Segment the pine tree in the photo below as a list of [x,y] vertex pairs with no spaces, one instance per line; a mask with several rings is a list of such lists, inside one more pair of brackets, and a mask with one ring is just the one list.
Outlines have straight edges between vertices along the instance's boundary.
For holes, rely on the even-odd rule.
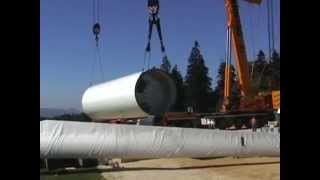
[[[224,91],[225,83],[224,85],[225,75],[225,69],[226,63],[224,62],[222,62],[219,67],[218,71],[217,80],[217,84],[214,90],[214,94],[215,98],[214,97],[214,102],[216,102],[216,110],[218,110],[221,106],[223,101],[224,95]],[[232,108],[236,108],[239,104],[239,99],[240,95],[238,86],[238,82],[236,80],[236,74],[235,69],[233,65],[231,65],[231,81],[232,87],[231,91],[230,104]]]
[[265,53],[261,50],[260,50],[257,56],[257,58],[253,63],[253,70],[250,75],[252,77],[251,82],[251,87],[254,89],[252,89],[254,92],[265,91],[269,89],[269,82],[268,77],[270,74],[270,68],[269,64],[266,60],[266,58]]
[[164,56],[162,60],[162,64],[160,65],[160,69],[161,69],[166,72],[169,73],[170,73],[171,69],[171,65],[169,60],[167,56]]
[[179,112],[183,112],[185,108],[184,103],[184,94],[185,96],[184,88],[183,79],[181,74],[178,69],[177,65],[175,65],[172,70],[171,75],[171,76],[175,82],[177,90],[176,97],[176,101],[173,107],[172,106],[172,111]]
[[189,64],[187,68],[187,72],[185,84],[186,84],[186,93],[187,107],[191,106],[193,108],[194,112],[208,112],[213,105],[212,99],[212,94],[213,92],[211,88],[211,83],[212,79],[208,76],[208,69],[205,64],[203,57],[200,52],[199,47],[199,43],[195,40],[195,44],[192,49],[191,54],[189,58]]
[[272,54],[270,65],[270,75],[271,89],[274,90],[280,90],[280,56],[279,54],[275,49]]

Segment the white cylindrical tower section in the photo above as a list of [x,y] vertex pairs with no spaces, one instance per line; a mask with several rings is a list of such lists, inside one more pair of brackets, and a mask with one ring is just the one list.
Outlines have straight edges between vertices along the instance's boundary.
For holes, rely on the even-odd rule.
[[96,121],[102,120],[126,118],[132,118],[145,117],[149,115],[160,115],[168,110],[174,104],[176,97],[176,87],[174,82],[170,76],[162,70],[156,69],[152,69],[144,72],[140,72],[117,79],[89,87],[82,96],[82,104],[83,112],[87,114],[91,118]]

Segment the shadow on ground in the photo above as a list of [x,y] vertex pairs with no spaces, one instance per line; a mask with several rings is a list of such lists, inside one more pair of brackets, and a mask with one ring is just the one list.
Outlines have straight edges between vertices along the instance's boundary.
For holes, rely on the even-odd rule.
[[160,168],[156,167],[155,168],[151,167],[131,167],[125,168],[105,169],[99,169],[95,168],[89,169],[84,169],[68,170],[50,171],[42,172],[39,174],[43,175],[56,174],[62,175],[60,174],[71,174],[90,173],[96,173],[111,172],[130,171],[140,171],[157,170],[161,171],[162,170],[167,170],[165,171],[172,170],[186,170],[195,169],[214,168],[230,167],[235,166],[254,166],[259,165],[276,164],[280,164],[280,161],[272,161],[274,162],[245,163],[241,163],[223,164],[214,165],[196,166],[192,166],[173,168],[168,168],[164,167]]

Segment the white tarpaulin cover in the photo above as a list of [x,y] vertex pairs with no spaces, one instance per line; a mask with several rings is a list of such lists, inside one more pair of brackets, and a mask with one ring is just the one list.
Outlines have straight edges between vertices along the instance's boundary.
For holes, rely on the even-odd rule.
[[280,133],[274,133],[239,131],[229,131],[202,129],[146,126],[125,125],[83,122],[61,121],[47,120],[40,122],[40,158],[155,158],[178,157],[207,157],[230,156],[240,155],[259,156],[280,156]]

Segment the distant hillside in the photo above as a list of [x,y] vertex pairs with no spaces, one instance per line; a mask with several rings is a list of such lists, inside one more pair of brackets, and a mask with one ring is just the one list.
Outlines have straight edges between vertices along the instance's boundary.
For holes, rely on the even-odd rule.
[[49,108],[40,108],[40,117],[44,117],[49,118],[56,116],[59,116],[65,114],[79,114],[80,112],[79,110],[73,109],[65,109]]

